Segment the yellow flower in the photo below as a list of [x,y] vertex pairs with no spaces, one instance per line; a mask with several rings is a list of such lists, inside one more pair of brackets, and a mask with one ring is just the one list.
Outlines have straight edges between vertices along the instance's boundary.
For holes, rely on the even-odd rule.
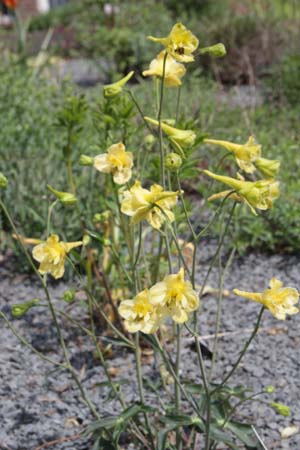
[[220,140],[208,139],[204,139],[205,143],[218,145],[223,147],[234,154],[237,163],[239,167],[247,173],[253,173],[256,169],[253,163],[255,161],[260,157],[261,153],[261,146],[256,143],[254,137],[250,136],[248,140],[245,144],[236,144],[231,142]]
[[124,184],[130,179],[132,174],[131,169],[133,165],[133,156],[131,152],[126,152],[124,144],[120,142],[109,147],[106,153],[99,155],[94,158],[94,166],[99,172],[109,173],[113,174],[113,179],[115,183],[120,184]]
[[[183,64],[178,63],[170,54],[167,54],[165,65],[164,83],[166,87],[176,87],[181,85],[182,83],[180,79],[184,76],[186,70]],[[149,69],[143,72],[143,76],[154,76],[162,78],[163,74],[163,65],[166,52],[162,51],[155,59],[151,61]]]
[[112,97],[117,95],[121,92],[123,87],[130,79],[133,76],[134,72],[134,71],[129,72],[127,75],[117,82],[108,85],[104,85],[103,88],[104,96],[107,97]]
[[[191,147],[194,143],[196,138],[196,134],[191,130],[183,130],[175,128],[170,126],[165,123],[161,122],[161,127],[164,132],[167,136],[170,141],[175,145],[175,147],[182,151],[182,149]],[[148,122],[155,126],[159,127],[159,122],[149,117],[145,116],[144,119]]]
[[143,333],[148,334],[155,333],[159,327],[160,321],[162,317],[159,313],[159,309],[154,307],[150,300],[149,291],[147,288],[135,296],[133,300],[123,300],[120,305],[118,309],[120,316],[125,319],[125,327],[129,332],[134,333],[138,331],[142,331]]
[[[273,206],[273,201],[279,197],[279,183],[271,180],[261,180],[253,182],[240,180],[225,176],[218,175],[204,169],[204,173],[214,179],[222,182],[230,186],[238,194],[237,200],[243,200],[250,208],[253,213],[256,214],[255,209],[266,210]],[[231,191],[226,191],[213,196],[215,198],[227,195]]]
[[299,293],[296,289],[288,287],[283,287],[282,282],[275,278],[271,278],[268,289],[261,293],[240,291],[241,290],[235,289],[233,290],[234,294],[238,295],[245,298],[258,302],[265,306],[277,319],[281,320],[285,320],[287,314],[291,315],[295,314],[300,310],[293,305],[298,304],[299,297]]
[[276,160],[272,160],[264,158],[257,158],[255,161],[255,165],[258,170],[262,173],[262,175],[268,179],[274,179],[278,172],[280,167],[280,161]]
[[156,284],[150,289],[150,295],[152,304],[156,305],[163,308],[163,315],[170,315],[175,322],[180,323],[186,322],[188,320],[190,312],[197,310],[199,303],[199,299],[198,294],[194,291],[190,282],[184,280],[184,269],[182,268],[177,274],[167,275],[163,280],[163,281]]
[[64,242],[59,242],[59,237],[55,234],[48,237],[47,241],[42,242],[34,247],[32,251],[33,258],[40,263],[38,271],[42,274],[50,273],[55,279],[61,278],[64,273],[64,266],[65,258],[68,252],[74,248],[82,245],[82,242],[80,241],[68,243]]
[[169,209],[176,205],[178,192],[164,191],[162,186],[156,184],[151,186],[150,190],[144,189],[139,181],[135,181],[134,185],[128,190],[123,193],[123,199],[121,205],[121,211],[125,214],[132,217],[131,222],[135,224],[143,220],[147,220],[154,229],[159,229],[165,221],[167,217],[170,222],[174,221],[174,213]]
[[161,44],[166,47],[166,49],[177,61],[186,63],[194,61],[194,58],[192,54],[197,48],[199,44],[198,39],[193,35],[191,31],[186,28],[182,23],[176,23],[173,27],[170,33],[167,37],[161,38],[156,38],[148,35],[148,39]]

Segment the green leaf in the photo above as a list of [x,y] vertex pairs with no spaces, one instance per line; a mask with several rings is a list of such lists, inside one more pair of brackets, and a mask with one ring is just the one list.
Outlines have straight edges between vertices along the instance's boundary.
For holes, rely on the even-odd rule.
[[[239,448],[234,442],[231,437],[222,430],[217,426],[213,424],[210,424],[210,438],[218,442],[222,442],[228,445],[228,447],[234,450],[239,450]],[[203,432],[203,428],[200,428],[200,431]]]
[[180,414],[167,414],[169,415],[160,416],[160,421],[167,424],[170,424],[178,426],[185,426],[194,424],[198,419],[201,421],[201,419],[194,417],[190,415]]
[[167,427],[159,431],[157,438],[157,450],[165,450],[166,448],[168,433],[172,431],[178,427],[178,425],[173,425],[168,427]]
[[257,449],[260,445],[250,425],[234,421],[231,421],[226,423],[225,428],[226,429],[230,430],[240,441],[244,443],[247,447]]
[[108,416],[106,417],[101,419],[93,422],[89,424],[86,430],[86,434],[91,434],[99,430],[104,429],[110,429],[114,427],[117,419],[119,417],[115,416]]

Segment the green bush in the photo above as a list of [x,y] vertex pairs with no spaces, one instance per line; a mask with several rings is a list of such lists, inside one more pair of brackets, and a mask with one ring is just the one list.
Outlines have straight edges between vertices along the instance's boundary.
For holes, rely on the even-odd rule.
[[280,62],[274,65],[271,70],[271,75],[266,84],[271,90],[270,94],[276,99],[280,98],[295,106],[300,104],[300,54],[291,54],[289,55],[285,55],[280,61]]

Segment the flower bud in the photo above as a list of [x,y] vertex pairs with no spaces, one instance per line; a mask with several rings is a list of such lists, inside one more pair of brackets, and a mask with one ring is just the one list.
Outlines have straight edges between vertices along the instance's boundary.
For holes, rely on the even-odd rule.
[[94,158],[83,154],[80,157],[79,161],[79,165],[84,166],[93,166],[94,162]]
[[278,172],[280,167],[280,161],[276,160],[271,160],[264,158],[257,158],[254,163],[256,167],[266,179],[274,179]]
[[71,206],[77,203],[78,200],[77,199],[73,194],[66,192],[59,191],[55,190],[52,186],[48,185],[47,186],[48,190],[55,195],[58,200],[63,204],[67,206]]
[[144,139],[144,144],[147,145],[152,146],[155,141],[156,140],[154,135],[150,134],[149,134],[145,136]]
[[123,87],[130,79],[133,76],[134,72],[135,71],[131,71],[130,73],[117,82],[107,85],[103,86],[103,92],[105,97],[113,97],[117,95],[121,92]]
[[225,56],[227,52],[225,47],[224,44],[220,43],[211,46],[199,49],[199,54],[202,55],[207,53],[214,57],[219,58]]
[[101,213],[96,213],[93,218],[93,222],[104,222],[108,220],[111,214],[109,210],[107,210]]
[[267,392],[265,393],[271,394],[275,392],[275,387],[271,385],[268,385],[265,390]]
[[13,317],[18,318],[26,314],[29,309],[37,305],[40,301],[39,299],[34,299],[23,303],[12,305],[11,311],[13,316]]
[[7,178],[2,174],[4,173],[0,172],[0,188],[1,188],[5,189],[6,188],[8,183]]
[[75,297],[75,289],[69,289],[64,292],[62,296],[63,301],[70,303],[74,301]]
[[281,415],[286,417],[290,416],[290,414],[291,412],[289,407],[280,403],[273,402],[269,404],[275,411]]
[[177,170],[181,167],[182,163],[182,159],[181,156],[176,153],[172,152],[167,155],[165,159],[165,166],[168,170],[172,171],[176,171]]
[[4,173],[0,172],[0,188],[5,189],[7,185],[8,182],[6,176],[2,174]]

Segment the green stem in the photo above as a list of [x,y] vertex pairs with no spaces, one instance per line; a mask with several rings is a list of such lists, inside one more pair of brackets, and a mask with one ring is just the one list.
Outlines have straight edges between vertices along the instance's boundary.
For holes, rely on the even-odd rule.
[[47,226],[46,230],[47,236],[48,238],[51,233],[51,219],[52,213],[55,207],[59,201],[57,198],[49,207],[48,209],[47,222]]
[[221,251],[219,257],[219,283],[218,290],[219,288],[218,296],[218,300],[217,315],[214,336],[214,340],[211,365],[209,375],[209,380],[213,379],[212,378],[214,367],[217,359],[218,349],[218,337],[220,329],[222,313],[223,294],[224,284],[224,280],[225,274],[230,266],[235,253],[235,246],[231,252],[225,266],[223,271],[221,259]]
[[151,127],[147,121],[145,120],[144,115],[134,95],[131,91],[125,90],[124,90],[131,98],[135,105],[144,123],[150,132],[152,135],[153,133],[153,129],[152,131]]
[[[220,239],[218,244],[217,249],[211,261],[207,272],[199,293],[200,301],[205,288],[210,274],[221,249],[232,217],[237,203],[234,203],[225,227],[225,231]],[[231,193],[229,193],[223,200],[220,206],[213,217],[209,224],[197,235],[197,242],[210,226],[216,217],[222,209],[225,202]],[[193,315],[193,324],[194,332],[196,332],[197,328],[198,316],[196,312]],[[195,275],[196,256],[194,252],[193,265],[193,280]]]
[[248,349],[250,345],[257,333],[260,325],[265,308],[266,307],[262,306],[259,314],[253,331],[249,339],[247,340],[245,345],[236,362],[230,371],[224,379],[211,393],[211,395],[212,395],[224,386],[234,373],[238,366]]
[[164,189],[166,188],[165,170],[164,163],[163,137],[162,130],[161,122],[163,102],[164,92],[164,81],[165,77],[166,61],[168,54],[166,51],[163,62],[163,67],[161,83],[160,95],[159,108],[158,112],[157,119],[159,123],[158,127],[159,137],[159,142],[160,160],[161,182]]
[[181,185],[178,171],[176,171],[176,177],[179,194],[180,198],[183,208],[185,217],[191,233],[194,241],[198,240],[195,232],[193,228],[190,220],[188,214],[185,203],[182,193]]
[[206,430],[205,437],[205,450],[209,450],[210,444],[210,433],[211,411],[211,394],[209,388],[209,382],[206,373],[206,369],[204,363],[201,347],[198,337],[197,333],[195,333],[186,323],[185,325],[188,330],[194,337],[196,347],[198,362],[200,369],[201,375],[206,396],[206,419],[205,426]]
[[177,99],[176,108],[175,125],[176,125],[178,121],[179,109],[181,94],[181,86],[179,86],[177,92]]
[[142,225],[140,222],[139,227],[138,245],[138,246],[136,255],[135,260],[133,264],[133,269],[135,269],[139,261],[141,251],[142,243]]
[[162,251],[163,241],[164,237],[161,235],[159,235],[159,240],[158,251],[156,261],[155,269],[153,278],[153,282],[154,284],[157,282],[159,274],[160,262]]
[[[139,332],[135,332],[135,356],[136,364],[137,376],[138,386],[139,390],[140,400],[143,405],[145,404],[145,400],[143,382],[142,376],[141,361],[141,352],[139,342]],[[147,413],[145,411],[144,416],[144,417],[149,436],[153,450],[155,450],[155,447],[152,434],[151,428],[148,417]]]
[[75,195],[75,186],[73,174],[72,163],[70,156],[67,160],[66,164],[67,166],[67,173],[69,185],[71,193]]
[[[175,372],[178,379],[180,382],[180,374],[181,352],[181,330],[180,325],[177,324],[176,327],[176,359]],[[176,414],[180,414],[181,395],[179,383],[175,383],[175,396]],[[176,446],[177,450],[182,450],[181,430],[179,427],[176,431]]]
[[181,391],[186,399],[190,404],[197,415],[199,417],[200,413],[197,405],[193,398],[189,395],[182,384],[177,376],[172,363],[168,357],[166,355],[156,334],[153,334],[157,346],[162,357],[166,365],[174,380],[174,382],[178,384]]

